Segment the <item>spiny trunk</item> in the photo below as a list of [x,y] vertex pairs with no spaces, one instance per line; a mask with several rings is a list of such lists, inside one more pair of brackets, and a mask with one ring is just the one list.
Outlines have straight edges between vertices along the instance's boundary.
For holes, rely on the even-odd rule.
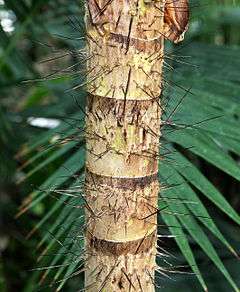
[[154,291],[154,275],[156,267],[157,221],[157,203],[159,190],[158,175],[158,161],[161,115],[161,107],[159,103],[162,87],[163,44],[164,24],[164,0],[159,1],[143,0],[88,0],[87,27],[87,35],[89,52],[88,67],[88,99],[86,125],[87,153],[85,194],[86,192],[86,266],[85,283],[87,291]]

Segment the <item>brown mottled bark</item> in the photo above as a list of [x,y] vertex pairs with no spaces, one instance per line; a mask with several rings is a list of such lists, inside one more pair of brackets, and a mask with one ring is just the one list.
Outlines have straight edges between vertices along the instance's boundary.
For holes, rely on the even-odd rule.
[[161,108],[158,104],[162,89],[163,44],[163,35],[166,30],[164,23],[164,0],[87,0],[88,10],[86,19],[89,56],[88,63],[88,99],[86,125],[87,152],[86,175],[86,215],[87,219],[86,242],[86,278],[85,282],[87,291],[154,291],[154,276],[156,265],[157,201],[159,191],[158,174],[158,161],[161,115]]

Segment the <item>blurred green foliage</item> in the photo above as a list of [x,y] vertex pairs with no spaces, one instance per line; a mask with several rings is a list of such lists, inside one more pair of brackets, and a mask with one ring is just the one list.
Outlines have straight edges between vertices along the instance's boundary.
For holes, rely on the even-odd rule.
[[[49,0],[6,0],[0,2],[0,156],[0,252],[2,256],[0,262],[0,291],[7,292],[23,291],[27,292],[36,291],[39,279],[38,274],[29,270],[36,266],[36,259],[40,252],[37,247],[41,239],[45,238],[42,246],[54,245],[48,232],[57,225],[49,212],[56,214],[59,221],[67,219],[72,227],[72,220],[78,220],[79,213],[72,214],[68,208],[63,216],[60,211],[64,204],[51,196],[46,199],[46,192],[37,189],[41,184],[46,190],[57,184],[61,185],[78,184],[69,177],[84,168],[83,153],[75,152],[75,147],[82,144],[82,138],[77,133],[83,114],[78,105],[84,108],[84,91],[80,90],[73,95],[67,90],[82,81],[85,75],[81,73],[81,64],[77,66],[79,54],[85,43],[80,38],[84,34],[83,19],[83,1]],[[202,116],[200,111],[191,113],[191,107],[178,112],[179,120],[183,115],[191,123],[206,116],[210,107],[215,114],[222,112],[230,115],[225,118],[232,121],[232,131],[222,126],[221,122],[214,126],[214,122],[202,126],[202,133],[187,132],[191,141],[196,141],[196,155],[187,152],[186,157],[225,195],[225,199],[238,211],[240,211],[239,190],[239,155],[240,151],[239,142],[234,140],[238,130],[240,95],[238,71],[240,46],[240,5],[235,1],[191,1],[192,12],[190,29],[180,54],[194,56],[200,68],[192,79],[192,70],[178,68],[185,78],[176,77],[177,81],[189,87],[189,82],[202,97],[201,104],[194,100],[191,106],[204,109]],[[183,172],[184,179],[194,182],[192,188],[199,196],[229,243],[239,252],[239,227],[213,206],[208,199],[202,197],[201,192],[205,194],[211,190],[218,202],[235,221],[237,217],[231,208],[226,207],[214,189],[202,190],[209,185],[191,166],[196,173]],[[186,236],[210,291],[229,291],[229,285],[206,256],[204,256],[202,250],[190,236]],[[161,279],[162,291],[202,291],[194,275],[172,275],[175,281]],[[207,232],[208,237],[214,242],[220,256],[236,282],[240,284],[239,266],[229,253]],[[31,122],[33,118],[48,118],[63,122],[57,129],[51,130],[45,128],[33,126]],[[186,265],[186,261],[172,239],[165,243],[170,251],[178,257],[177,264]],[[29,212],[18,219],[14,218],[22,201],[23,207],[35,202]],[[67,284],[64,291],[75,291],[77,281],[74,277]],[[181,147],[187,147],[179,136],[171,137],[185,155]],[[39,222],[44,225],[30,238],[25,237],[31,229],[39,226]],[[63,142],[71,136],[77,139],[69,144]],[[212,141],[221,146],[221,153],[212,155],[213,151],[220,151]],[[165,215],[165,222],[173,219]],[[213,135],[217,130],[224,135]],[[47,285],[45,291],[53,291]],[[69,66],[73,68],[73,73],[68,71]],[[47,257],[54,261],[54,255]],[[182,241],[187,251],[187,243]],[[63,235],[58,231],[61,240]]]

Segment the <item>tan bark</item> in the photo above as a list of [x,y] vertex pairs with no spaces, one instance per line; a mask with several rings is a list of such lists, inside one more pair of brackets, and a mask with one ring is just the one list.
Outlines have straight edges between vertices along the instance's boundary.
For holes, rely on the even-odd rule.
[[159,99],[162,89],[163,44],[164,18],[164,0],[88,0],[88,11],[86,19],[89,56],[88,65],[88,99],[86,125],[87,155],[86,172],[86,215],[87,219],[86,242],[86,278],[85,282],[87,291],[154,291],[154,275],[156,267],[157,200],[159,191],[158,174],[158,158],[161,118],[161,109],[159,105]]

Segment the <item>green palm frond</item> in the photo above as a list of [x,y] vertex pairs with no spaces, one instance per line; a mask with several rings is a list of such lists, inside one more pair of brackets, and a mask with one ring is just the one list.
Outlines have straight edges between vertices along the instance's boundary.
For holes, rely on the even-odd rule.
[[[194,52],[190,62],[198,65],[197,69],[176,63],[175,74],[176,83],[182,86],[186,84],[191,85],[191,91],[179,105],[179,101],[183,96],[180,87],[170,88],[168,93],[171,97],[165,116],[171,118],[164,128],[164,142],[171,151],[168,158],[164,159],[160,162],[160,183],[176,187],[164,188],[159,199],[159,208],[165,210],[161,212],[162,219],[168,226],[186,260],[205,291],[207,286],[203,278],[201,268],[197,263],[191,243],[188,242],[189,236],[197,243],[205,254],[216,266],[220,270],[234,290],[239,291],[236,284],[227,270],[209,236],[209,232],[224,245],[235,258],[239,251],[235,249],[217,226],[203,202],[204,197],[211,201],[215,206],[237,224],[240,224],[240,217],[223,196],[198,168],[192,161],[191,157],[199,157],[240,181],[240,168],[231,155],[232,151],[239,155],[239,138],[238,131],[240,108],[239,98],[240,88],[236,83],[237,77],[237,69],[235,59],[239,53],[239,49],[232,49],[224,47],[208,46],[193,43],[180,51],[182,55],[189,55]],[[58,253],[47,263],[51,267],[58,267],[54,279],[60,288],[68,279],[82,270],[82,262],[74,259],[81,258],[82,249],[77,248],[77,238],[84,228],[83,221],[79,226],[79,232],[74,236],[75,223],[80,216],[79,208],[72,207],[81,199],[63,195],[52,207],[35,229],[42,227],[47,220],[54,217],[55,221],[49,233],[45,234],[43,241],[49,250],[55,246],[57,241],[63,240],[57,249]],[[60,166],[37,191],[31,195],[31,203],[25,206],[23,210],[35,206],[48,195],[64,187],[66,195],[73,194],[71,186],[81,186],[75,181],[70,180],[70,184],[67,183],[68,178],[83,175],[84,157],[84,146],[80,137],[71,142],[65,143],[53,149],[47,157],[35,166],[26,177],[37,171],[45,168],[53,161],[59,160],[64,152],[68,158],[61,160]],[[54,130],[45,133],[39,141],[29,149],[30,163],[35,160],[35,157],[42,159],[43,152],[36,152],[37,147],[43,143],[47,145],[52,139]],[[76,127],[76,123],[71,126],[62,124],[58,127],[70,138],[80,130]],[[81,111],[74,115],[81,121],[84,115]],[[225,72],[219,71],[219,64],[224,64]],[[177,112],[172,113],[178,104]],[[49,268],[47,273],[52,272]],[[35,153],[32,158],[31,153]],[[68,253],[63,252],[67,249]]]

